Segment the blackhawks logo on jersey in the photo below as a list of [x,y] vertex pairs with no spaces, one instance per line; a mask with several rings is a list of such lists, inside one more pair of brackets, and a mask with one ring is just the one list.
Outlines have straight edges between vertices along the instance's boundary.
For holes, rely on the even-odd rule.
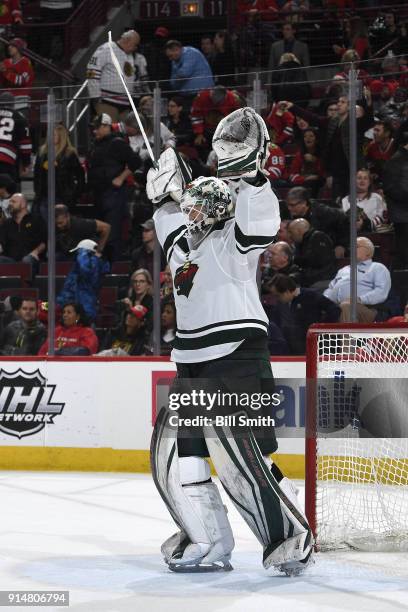
[[192,288],[194,278],[198,270],[198,266],[187,261],[184,265],[177,269],[174,280],[174,285],[178,295],[184,295],[188,298]]

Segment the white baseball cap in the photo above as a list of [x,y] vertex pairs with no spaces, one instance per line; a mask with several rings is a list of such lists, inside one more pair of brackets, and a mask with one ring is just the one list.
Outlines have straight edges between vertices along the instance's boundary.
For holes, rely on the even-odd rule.
[[98,244],[94,241],[90,239],[84,239],[79,242],[75,248],[70,250],[69,252],[74,252],[80,249],[84,249],[92,251],[96,251]]

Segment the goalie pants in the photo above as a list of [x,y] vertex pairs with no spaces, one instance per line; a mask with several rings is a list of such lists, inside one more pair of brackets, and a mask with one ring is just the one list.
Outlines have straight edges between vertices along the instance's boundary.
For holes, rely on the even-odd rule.
[[[236,351],[222,358],[204,362],[188,364],[177,363],[177,374],[169,393],[191,393],[192,389],[203,390],[212,393],[236,394],[242,397],[258,398],[260,394],[272,394],[274,390],[274,382],[267,345],[267,337],[245,340]],[[274,408],[271,402],[268,406],[252,409],[240,402],[226,406],[218,403],[208,412],[204,409],[190,406],[181,407],[178,411],[179,415],[183,419],[198,415],[212,417],[216,414],[227,416],[243,410],[252,418],[267,417],[274,418]],[[180,457],[187,456],[195,456],[208,457],[209,453],[200,427],[188,427],[181,425],[178,431],[178,452]],[[263,456],[277,451],[277,443],[273,426],[269,425],[252,428],[256,439]]]

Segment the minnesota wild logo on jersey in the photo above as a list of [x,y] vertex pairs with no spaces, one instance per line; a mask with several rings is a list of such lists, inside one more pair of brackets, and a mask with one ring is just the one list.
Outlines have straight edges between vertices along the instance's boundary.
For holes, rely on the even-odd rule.
[[198,270],[198,266],[196,264],[192,264],[190,261],[186,261],[183,266],[179,267],[176,271],[174,279],[174,286],[176,290],[178,295],[184,295],[188,298],[189,295],[193,286],[193,281],[196,274]]

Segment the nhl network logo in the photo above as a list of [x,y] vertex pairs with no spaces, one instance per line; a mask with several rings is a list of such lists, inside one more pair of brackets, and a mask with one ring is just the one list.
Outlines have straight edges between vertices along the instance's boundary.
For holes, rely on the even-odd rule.
[[10,373],[0,370],[0,430],[6,434],[20,438],[38,433],[48,424],[54,424],[54,417],[61,414],[65,405],[64,403],[55,403],[51,402],[55,389],[55,385],[46,384],[46,380],[39,370],[31,373],[27,373],[19,368],[17,371]]

